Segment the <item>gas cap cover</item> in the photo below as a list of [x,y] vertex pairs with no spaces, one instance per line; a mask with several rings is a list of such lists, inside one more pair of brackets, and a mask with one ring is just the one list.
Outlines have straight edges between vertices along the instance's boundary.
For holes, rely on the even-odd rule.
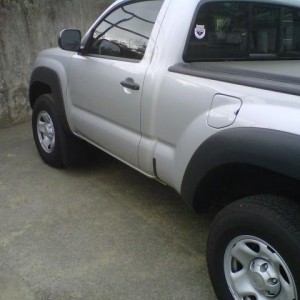
[[237,116],[242,105],[242,102],[240,98],[220,94],[216,94],[213,99],[212,104],[208,118],[208,125],[212,127],[217,129],[226,127],[232,125],[236,119]]

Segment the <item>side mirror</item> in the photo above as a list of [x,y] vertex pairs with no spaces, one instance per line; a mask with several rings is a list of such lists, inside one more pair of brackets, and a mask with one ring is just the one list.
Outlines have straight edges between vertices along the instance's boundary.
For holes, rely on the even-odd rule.
[[81,41],[81,33],[79,30],[71,29],[68,29],[61,31],[59,35],[58,44],[61,49],[69,51],[77,51],[80,49]]
[[115,43],[111,41],[104,39],[100,41],[99,48],[99,54],[102,55],[117,56],[117,57],[121,55],[121,47]]

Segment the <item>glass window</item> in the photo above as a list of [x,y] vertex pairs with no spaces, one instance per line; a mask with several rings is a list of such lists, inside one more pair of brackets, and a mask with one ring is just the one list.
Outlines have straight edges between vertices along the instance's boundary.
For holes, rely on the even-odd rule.
[[185,61],[226,60],[271,59],[300,58],[300,9],[294,9],[283,6],[262,4],[238,1],[230,1],[216,2],[210,1],[201,6],[194,22],[186,47],[184,55]]
[[250,56],[254,57],[261,54],[268,54],[271,56],[276,56],[277,50],[277,42],[279,33],[280,11],[279,7],[258,5],[253,5],[252,12],[252,24],[249,47],[250,49]]
[[156,19],[163,2],[162,0],[158,0],[154,1],[147,1],[137,2],[119,7],[104,19],[94,31],[92,43],[88,53],[99,55],[104,55],[122,58],[141,60],[143,58],[147,45],[150,36]]
[[280,50],[280,55],[284,57],[300,57],[300,10],[294,10],[287,8],[282,9],[281,27],[281,32],[282,36],[280,46],[279,44]]

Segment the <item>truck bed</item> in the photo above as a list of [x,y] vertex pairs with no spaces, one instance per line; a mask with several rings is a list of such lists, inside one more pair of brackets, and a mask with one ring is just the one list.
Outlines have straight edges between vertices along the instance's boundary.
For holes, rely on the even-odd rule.
[[207,62],[179,63],[169,68],[169,72],[173,72],[188,75],[236,84],[274,91],[296,95],[300,95],[300,60],[279,61],[237,61],[215,62]]

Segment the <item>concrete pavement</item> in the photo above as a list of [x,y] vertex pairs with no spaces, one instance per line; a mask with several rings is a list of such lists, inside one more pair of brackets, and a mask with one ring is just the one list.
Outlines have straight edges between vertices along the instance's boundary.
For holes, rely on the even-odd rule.
[[198,215],[188,210],[182,200],[173,190],[147,178],[106,155],[101,153],[93,164],[74,170],[58,170],[50,167],[42,162],[35,148],[29,123],[0,131],[0,299],[44,300],[71,299],[143,299],[214,300],[215,297],[208,278],[205,259],[205,242],[210,219],[209,215]]

